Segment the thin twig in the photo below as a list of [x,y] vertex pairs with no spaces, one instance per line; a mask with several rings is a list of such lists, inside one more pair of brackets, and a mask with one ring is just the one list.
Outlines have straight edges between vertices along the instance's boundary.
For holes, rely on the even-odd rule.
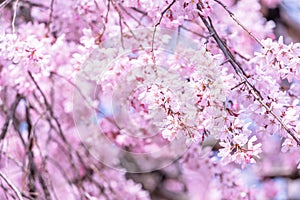
[[121,44],[123,49],[125,49],[124,43],[123,32],[122,19],[120,14],[119,16],[119,22],[120,30]]
[[17,196],[19,200],[23,200],[23,198],[21,194],[21,193],[13,183],[9,180],[7,176],[0,171],[0,176],[8,185],[15,193]]
[[17,11],[19,0],[16,0],[15,4],[14,5],[14,11],[12,20],[11,24],[12,28],[12,32],[15,33],[15,23],[17,12]]
[[120,5],[119,5],[124,12],[125,13],[138,23],[138,25],[141,25],[141,20],[139,20],[133,15],[129,12],[128,11],[128,10],[123,7],[121,3]]
[[65,77],[61,75],[56,72],[52,72],[50,73],[64,80],[71,85],[77,90],[79,94],[88,105],[90,108],[95,110],[101,114],[104,115],[106,114],[98,108],[96,106],[92,105],[91,101],[86,98],[88,97],[86,97],[78,86],[70,80]]
[[12,115],[8,114],[5,121],[4,125],[3,125],[0,137],[0,140],[4,139],[6,135],[9,125],[11,121],[11,116]]
[[10,123],[14,115],[14,113],[16,109],[17,106],[22,98],[19,94],[17,94],[15,100],[12,104],[6,118],[4,125],[3,125],[0,137],[0,140],[4,139],[8,130]]
[[263,44],[261,43],[259,39],[254,36],[242,23],[237,19],[233,13],[229,10],[227,6],[223,4],[220,0],[213,0],[216,2],[224,8],[224,9],[237,24],[252,37],[260,46],[264,48]]
[[119,15],[119,18],[120,16],[122,22],[128,29],[128,30],[136,40],[137,38],[134,33],[133,31],[128,24],[125,19],[118,7],[112,0],[111,3],[112,5]]
[[181,25],[177,28],[182,29],[183,29],[191,33],[200,37],[207,38],[209,37],[204,35],[203,35],[186,27],[182,25]]
[[[228,59],[232,67],[240,78],[251,94],[254,98],[256,100],[265,108],[267,112],[271,114],[282,127],[282,128],[286,130],[289,135],[296,141],[298,146],[300,146],[300,141],[297,137],[295,133],[283,123],[282,119],[276,114],[272,110],[272,108],[265,103],[263,98],[259,91],[255,86],[250,83],[247,77],[242,71],[242,69],[233,58],[231,51],[229,49],[223,42],[215,30],[212,25],[211,19],[208,17],[207,19],[199,13],[198,14],[199,16],[209,32],[217,43],[219,47],[223,53],[226,59]],[[201,9],[199,5],[196,6],[199,10]]]
[[153,66],[155,74],[157,74],[156,61],[154,50],[154,43],[155,37],[157,30],[157,28],[160,24],[164,15],[173,5],[176,1],[177,0],[173,0],[161,13],[160,19],[159,20],[154,27],[154,30],[152,35],[151,48],[152,56]]
[[236,51],[234,51],[234,54],[238,55],[240,58],[244,59],[244,60],[249,62],[250,60],[250,58],[248,58],[240,53]]
[[173,5],[176,1],[177,0],[173,0],[161,13],[160,19],[159,20],[155,26],[156,27],[160,24],[164,15]]
[[[100,109],[93,105],[92,104],[90,100],[85,96],[79,87],[70,80],[65,77],[61,75],[56,72],[50,72],[54,75],[61,78],[67,82],[75,88],[79,93],[79,94],[87,104],[88,107],[94,110],[104,116],[105,116],[105,113]],[[115,125],[117,129],[121,130],[121,127],[116,123],[115,122],[112,118],[108,117],[105,118],[111,123]]]
[[59,133],[64,142],[68,141],[66,139],[66,138],[63,133],[62,130],[61,126],[57,118],[54,114],[53,109],[52,110],[51,106],[48,101],[45,94],[44,93],[41,89],[40,87],[34,78],[31,72],[29,70],[28,73],[31,79],[34,83],[38,90],[42,96],[47,109],[49,112],[51,116],[57,124],[59,131]]
[[131,9],[143,15],[143,16],[147,15],[147,12],[146,12],[135,7],[130,7]]
[[0,9],[4,7],[12,1],[13,0],[7,0],[3,1],[0,5]]
[[230,89],[233,90],[242,85],[245,84],[245,81],[243,81],[241,82],[235,86]]
[[[28,163],[30,171],[30,178],[33,179],[28,182],[30,183],[31,181],[32,186],[33,186],[35,180],[34,177],[36,174],[41,185],[44,193],[44,196],[46,200],[50,200],[51,199],[49,190],[44,179],[40,173],[37,169],[36,165],[34,161],[33,147],[34,143],[34,139],[33,128],[30,116],[29,107],[29,103],[26,99],[26,120],[28,132],[28,143],[26,153],[27,151],[28,159]],[[33,191],[36,192],[36,187],[31,187],[35,190]]]
[[102,42],[102,38],[106,30],[106,25],[108,22],[108,17],[110,10],[110,6],[111,0],[108,0],[107,9],[107,11],[105,15],[104,22],[106,23],[104,23],[102,32],[100,33],[95,41],[96,44],[100,44]]
[[71,153],[73,149],[71,145],[67,140],[62,130],[62,127],[56,115],[55,115],[53,110],[46,97],[46,96],[34,78],[31,72],[29,70],[28,73],[31,79],[34,83],[38,90],[41,94],[42,96],[47,109],[49,111],[50,115],[54,121],[58,129],[58,133],[63,141],[67,146],[68,151],[69,153],[67,154],[70,160],[70,162],[71,166],[74,171],[77,177],[78,174],[79,176],[79,172],[77,168],[76,167],[72,153]]
[[154,40],[156,32],[157,27],[159,26],[165,13],[171,8],[176,1],[177,0],[173,0],[161,13],[160,19],[159,20],[156,24],[154,28],[154,31],[152,39],[151,51],[153,52],[154,44]]
[[55,0],[51,0],[50,9],[49,17],[47,25],[47,34],[51,33],[50,32],[50,25],[52,21],[53,16],[54,4]]

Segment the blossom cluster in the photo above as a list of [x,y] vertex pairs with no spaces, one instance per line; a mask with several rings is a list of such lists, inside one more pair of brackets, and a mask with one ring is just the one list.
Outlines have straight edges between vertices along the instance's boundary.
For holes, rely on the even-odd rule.
[[259,144],[255,144],[253,143],[257,141],[257,136],[252,136],[249,140],[247,136],[243,134],[241,134],[233,136],[233,142],[220,142],[220,145],[225,148],[220,149],[220,153],[219,154],[222,158],[225,163],[228,163],[233,161],[239,164],[242,164],[243,167],[250,163],[255,163],[254,157],[259,158],[259,154],[262,152],[261,147],[262,144],[258,143]]
[[[285,44],[281,36],[277,41],[273,32],[275,23],[266,19],[261,12],[261,2],[271,8],[280,1],[236,0],[215,1],[211,0],[139,0],[49,1],[27,0],[23,1],[3,1],[0,5],[0,147],[0,199],[86,199],[274,199],[280,195],[280,188],[273,177],[280,179],[297,176],[300,165],[300,152],[298,139],[300,140],[299,106],[300,90],[299,43]],[[130,172],[145,172],[138,175]]]
[[299,43],[292,43],[288,45],[283,43],[283,37],[279,37],[278,41],[273,41],[269,38],[262,41],[263,47],[261,51],[256,53],[253,62],[257,63],[256,66],[258,69],[268,74],[274,79],[282,78],[280,79],[286,79],[291,82],[295,79],[299,81],[300,79],[300,62],[299,58],[300,48]]
[[[172,0],[164,1],[147,1],[127,0],[129,1],[124,1],[118,2],[127,7],[135,7],[140,9],[146,12],[150,18],[151,21],[155,24],[159,22],[165,26],[170,28],[173,27],[177,27],[185,23],[186,20],[193,20],[197,18],[199,14],[206,17],[211,14],[213,9],[214,1],[210,0],[182,0],[176,1],[178,0],[170,1]],[[162,19],[162,15],[164,15]]]

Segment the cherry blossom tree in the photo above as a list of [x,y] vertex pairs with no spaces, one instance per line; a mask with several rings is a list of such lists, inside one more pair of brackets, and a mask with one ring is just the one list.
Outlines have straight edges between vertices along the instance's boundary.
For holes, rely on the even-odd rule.
[[161,0],[87,0],[75,1],[1,0],[0,5],[0,128],[0,199],[68,199],[72,200],[83,199],[91,200],[106,199],[170,199],[174,200],[191,199],[282,199],[295,198],[291,188],[299,187],[299,183],[290,188],[286,185],[295,179],[299,179],[300,157],[300,44],[273,32],[278,24],[263,15],[265,9],[273,9],[282,4],[280,0]]

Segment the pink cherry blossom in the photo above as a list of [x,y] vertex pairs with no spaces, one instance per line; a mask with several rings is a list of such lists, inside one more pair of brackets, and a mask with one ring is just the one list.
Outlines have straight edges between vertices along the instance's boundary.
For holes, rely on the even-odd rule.
[[264,11],[279,6],[280,0],[196,0],[141,0],[47,1],[28,0],[24,1],[1,1],[0,6],[0,87],[0,199],[68,199],[72,200],[83,199],[103,200],[120,199],[136,200],[161,199],[239,199],[243,200],[262,199],[293,199],[288,189],[292,179],[299,179],[300,159],[300,124],[299,119],[300,107],[300,44],[283,34],[273,28],[282,26],[283,11],[279,20],[271,21]]

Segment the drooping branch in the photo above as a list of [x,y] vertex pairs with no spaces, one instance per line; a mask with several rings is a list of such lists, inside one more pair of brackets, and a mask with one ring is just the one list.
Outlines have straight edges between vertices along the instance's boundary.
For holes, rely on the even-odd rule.
[[55,0],[51,0],[50,6],[50,10],[49,17],[47,25],[47,32],[49,35],[50,31],[50,27],[52,20],[53,16],[54,4]]
[[[290,136],[296,141],[298,146],[300,146],[300,141],[299,139],[293,131],[289,128],[287,126],[282,120],[272,109],[272,108],[265,103],[263,98],[259,91],[254,85],[249,82],[248,78],[243,71],[242,67],[236,62],[231,52],[227,46],[222,40],[218,34],[213,26],[211,19],[208,17],[206,18],[199,13],[198,14],[199,16],[209,32],[216,42],[218,46],[221,50],[223,53],[225,57],[241,80],[255,100],[259,102],[261,106],[263,106],[269,114],[271,114],[275,119]],[[201,8],[199,4],[197,4],[197,9],[201,10]]]
[[[29,181],[34,181],[34,179],[35,173],[37,176],[40,184],[41,184],[44,194],[46,200],[50,200],[51,199],[49,190],[44,179],[41,174],[37,169],[37,167],[34,161],[34,155],[33,150],[34,142],[32,122],[31,121],[29,109],[29,104],[26,100],[26,120],[28,132],[28,141],[27,148],[26,152],[28,157],[28,162],[30,173],[30,177],[32,177],[33,179]],[[33,182],[32,185],[34,184]]]
[[36,86],[38,90],[42,96],[44,103],[45,104],[47,109],[50,114],[51,117],[54,121],[58,129],[58,133],[62,140],[67,146],[68,154],[67,154],[70,160],[70,164],[76,175],[76,177],[79,173],[78,169],[76,167],[75,163],[74,158],[71,152],[73,152],[73,148],[71,144],[68,141],[66,137],[63,132],[62,127],[59,121],[57,116],[54,113],[53,109],[49,103],[46,96],[35,79],[30,71],[28,71],[28,73],[35,86]]
[[17,106],[19,103],[22,97],[18,94],[17,93],[15,101],[12,104],[9,111],[8,112],[6,116],[6,119],[1,131],[0,140],[4,139],[8,130],[9,126],[9,124],[10,124]]
[[54,114],[54,112],[51,106],[48,101],[46,96],[34,78],[31,72],[29,70],[28,73],[31,79],[35,85],[42,96],[47,109],[49,112],[51,116],[54,120],[56,123],[59,130],[59,133],[64,142],[67,143],[67,140],[63,133],[61,126],[57,118]]
[[227,6],[223,4],[220,0],[213,0],[216,2],[224,8],[224,9],[237,24],[245,31],[259,44],[260,44],[261,47],[265,47],[263,45],[257,37],[256,37],[243,25],[235,16],[227,7]]
[[161,15],[157,23],[155,24],[154,29],[152,40],[152,45],[151,49],[153,53],[154,45],[154,40],[156,32],[157,27],[159,26],[163,18],[163,17],[167,11],[171,8],[176,1],[177,0],[173,0],[161,13]]
[[22,194],[21,193],[14,184],[10,181],[8,177],[0,171],[0,176],[8,185],[15,193],[19,200],[23,200]]
[[0,5],[0,9],[4,7],[12,1],[13,0],[4,0]]

